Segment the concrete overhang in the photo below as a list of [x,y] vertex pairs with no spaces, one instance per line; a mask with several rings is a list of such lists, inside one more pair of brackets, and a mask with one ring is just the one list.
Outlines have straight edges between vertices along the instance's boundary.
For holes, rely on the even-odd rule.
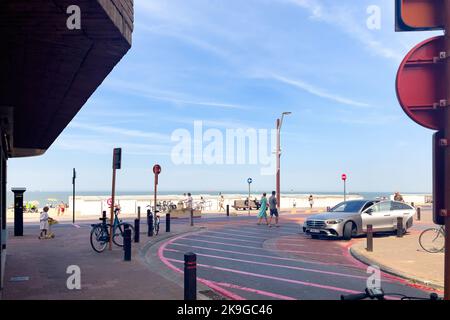
[[[9,132],[2,139],[8,138],[9,149],[8,153],[10,157],[21,157],[38,155],[44,153],[56,139],[102,82],[130,48],[133,28],[133,0],[0,0],[0,115],[3,123],[9,121]],[[81,28],[72,30],[67,27],[67,21],[73,12],[67,13],[68,6],[77,5],[80,9]]]

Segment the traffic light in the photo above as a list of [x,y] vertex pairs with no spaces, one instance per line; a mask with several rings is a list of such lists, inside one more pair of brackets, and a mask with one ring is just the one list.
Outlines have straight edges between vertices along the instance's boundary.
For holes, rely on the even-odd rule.
[[396,0],[396,31],[417,31],[436,30],[440,30],[444,28],[444,23],[443,6],[444,8],[443,0]]

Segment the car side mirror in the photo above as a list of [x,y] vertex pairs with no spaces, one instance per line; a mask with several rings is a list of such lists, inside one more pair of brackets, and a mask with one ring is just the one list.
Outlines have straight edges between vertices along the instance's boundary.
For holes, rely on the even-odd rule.
[[368,209],[364,212],[367,214],[371,215],[373,213],[373,209]]

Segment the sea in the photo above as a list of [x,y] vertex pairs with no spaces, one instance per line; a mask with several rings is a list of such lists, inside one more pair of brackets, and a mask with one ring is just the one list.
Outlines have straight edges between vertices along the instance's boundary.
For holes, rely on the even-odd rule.
[[[24,194],[24,203],[33,201],[34,202],[38,202],[39,205],[53,204],[62,203],[60,202],[68,203],[69,199],[72,195],[72,191],[57,191],[53,192],[49,191],[26,191]],[[226,190],[222,191],[189,191],[193,195],[205,195],[216,196],[220,193],[225,194],[247,194],[249,191],[237,190]],[[366,199],[373,199],[379,197],[388,197],[394,193],[392,192],[351,192],[350,195],[359,195]],[[342,192],[324,192],[286,191],[281,194],[286,195],[292,194],[299,195],[307,195],[311,194],[316,195],[342,195]],[[76,192],[76,196],[108,196],[112,193],[109,191],[81,191]],[[145,191],[117,191],[116,195],[120,196],[135,195],[149,195],[153,194]],[[161,191],[157,194],[164,195],[183,195],[186,191]],[[7,198],[7,203],[8,207],[13,207],[13,193],[8,191]],[[265,192],[263,190],[252,190],[252,194]],[[430,192],[416,192],[412,194],[430,194]]]

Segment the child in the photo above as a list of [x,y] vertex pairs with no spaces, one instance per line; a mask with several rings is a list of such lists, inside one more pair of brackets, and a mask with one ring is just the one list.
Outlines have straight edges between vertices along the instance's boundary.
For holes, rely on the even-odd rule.
[[48,222],[49,218],[48,213],[49,209],[46,205],[46,207],[44,207],[42,212],[40,214],[40,230],[41,230],[39,239],[40,238],[43,238],[47,236],[47,231],[49,227],[49,223]]

